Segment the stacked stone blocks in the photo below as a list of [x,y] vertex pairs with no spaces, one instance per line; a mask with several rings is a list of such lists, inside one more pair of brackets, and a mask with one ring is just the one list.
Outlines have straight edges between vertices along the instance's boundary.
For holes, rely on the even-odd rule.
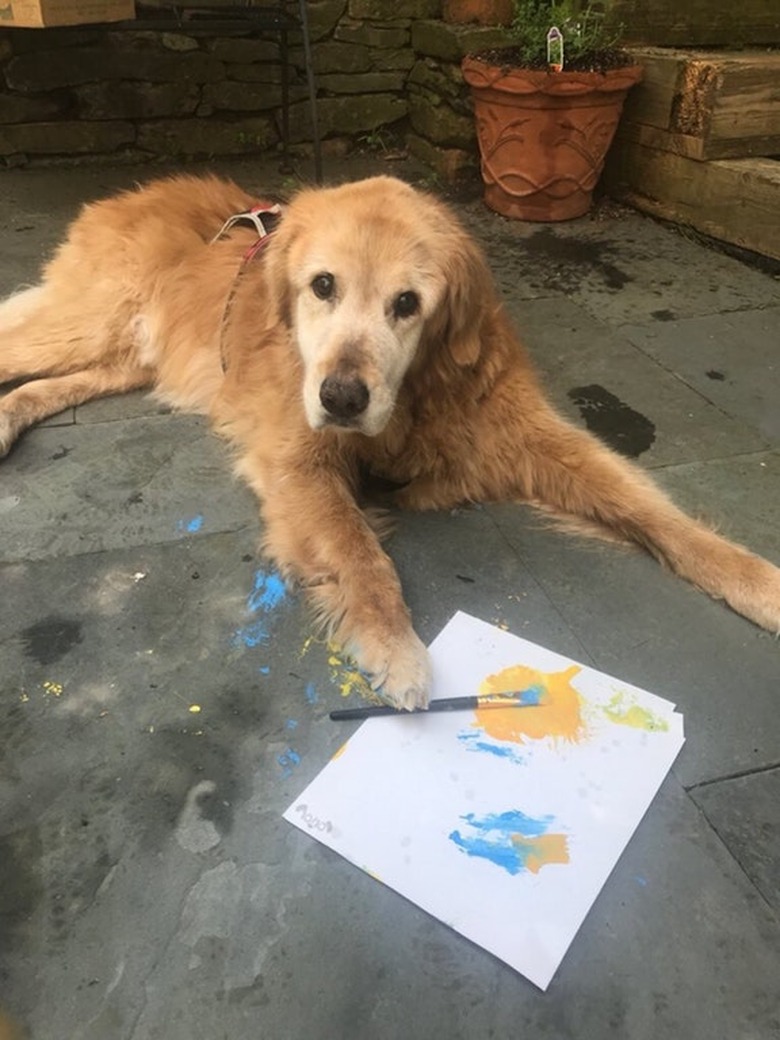
[[[278,36],[214,38],[175,33],[123,31],[84,26],[74,30],[8,30],[0,33],[0,161],[11,163],[97,158],[138,160],[146,158],[254,154],[279,146],[281,118],[281,68]],[[316,0],[308,4],[313,61],[318,87],[318,118],[326,152],[402,143],[447,181],[476,166],[476,147],[470,103],[459,70],[460,57],[469,51],[501,43],[501,29],[449,25],[439,20],[440,0]],[[306,152],[312,139],[301,34],[291,34],[290,134],[293,145]]]

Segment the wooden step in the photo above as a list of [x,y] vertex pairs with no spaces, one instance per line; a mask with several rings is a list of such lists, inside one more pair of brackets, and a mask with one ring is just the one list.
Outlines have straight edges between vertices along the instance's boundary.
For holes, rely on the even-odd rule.
[[605,172],[605,183],[610,194],[654,216],[688,226],[715,238],[780,261],[780,161],[762,158],[702,162],[688,157],[635,142],[624,142],[610,152]]
[[631,49],[645,69],[644,81],[632,91],[627,99],[619,131],[620,137],[632,142],[669,151],[695,160],[780,155],[780,52],[754,49],[736,52],[689,50],[637,47]]
[[645,44],[686,47],[764,45],[780,44],[780,22],[776,0],[678,0],[602,0],[610,25],[619,27],[623,40]]

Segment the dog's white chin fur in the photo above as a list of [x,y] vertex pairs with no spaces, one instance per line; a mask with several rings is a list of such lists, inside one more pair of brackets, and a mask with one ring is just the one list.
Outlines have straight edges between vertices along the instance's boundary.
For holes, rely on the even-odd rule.
[[320,408],[314,416],[307,413],[307,420],[310,427],[313,431],[332,430],[345,433],[358,433],[368,437],[375,437],[382,433],[389,421],[391,411],[380,415],[360,416],[353,420],[341,421],[331,416]]

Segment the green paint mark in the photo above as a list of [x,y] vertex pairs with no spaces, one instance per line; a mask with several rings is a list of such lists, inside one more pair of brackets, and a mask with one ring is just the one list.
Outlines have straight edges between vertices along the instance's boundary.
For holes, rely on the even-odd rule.
[[627,702],[627,695],[623,692],[617,692],[603,710],[606,717],[613,723],[653,732],[668,731],[668,723],[663,719],[656,716],[647,709],[635,703]]

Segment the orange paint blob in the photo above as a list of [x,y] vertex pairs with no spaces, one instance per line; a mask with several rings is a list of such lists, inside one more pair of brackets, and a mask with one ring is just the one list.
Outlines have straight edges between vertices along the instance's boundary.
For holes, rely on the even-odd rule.
[[567,840],[565,835],[552,833],[530,837],[526,837],[520,834],[513,834],[511,838],[513,844],[519,851],[523,859],[524,867],[533,873],[538,873],[542,867],[553,863],[562,864],[569,864],[569,856]]
[[480,684],[480,695],[500,694],[516,691],[533,691],[538,694],[539,703],[533,706],[517,708],[484,708],[476,710],[474,725],[496,740],[523,743],[530,739],[542,739],[546,737],[576,743],[586,734],[581,715],[581,698],[570,682],[582,670],[580,665],[573,665],[564,671],[555,673],[546,673],[521,665],[515,665],[489,676]]

